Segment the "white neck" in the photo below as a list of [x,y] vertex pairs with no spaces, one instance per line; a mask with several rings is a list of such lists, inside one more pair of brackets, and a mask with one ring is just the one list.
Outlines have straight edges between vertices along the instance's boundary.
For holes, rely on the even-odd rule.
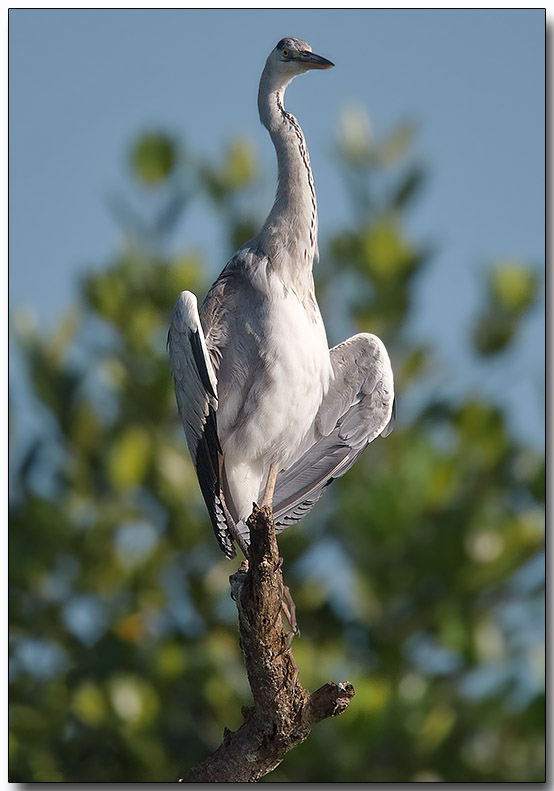
[[278,166],[278,186],[274,204],[257,240],[261,248],[268,256],[273,267],[282,277],[298,287],[304,292],[313,290],[312,266],[317,252],[317,210],[315,193],[308,151],[302,131],[296,119],[284,110],[283,99],[287,84],[273,85],[267,65],[261,79],[258,100],[260,119],[269,132],[275,147]]

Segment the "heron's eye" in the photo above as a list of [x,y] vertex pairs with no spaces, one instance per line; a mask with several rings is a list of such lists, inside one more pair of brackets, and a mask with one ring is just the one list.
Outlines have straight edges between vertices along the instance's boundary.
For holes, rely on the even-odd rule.
[[289,56],[289,51],[287,49],[283,49],[282,52],[282,54],[284,58],[288,58]]

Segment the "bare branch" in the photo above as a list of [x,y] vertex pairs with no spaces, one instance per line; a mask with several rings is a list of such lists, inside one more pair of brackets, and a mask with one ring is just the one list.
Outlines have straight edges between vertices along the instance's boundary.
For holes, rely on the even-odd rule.
[[281,565],[270,508],[256,506],[248,522],[251,538],[250,559],[230,579],[232,594],[238,608],[240,639],[254,705],[243,709],[244,722],[236,732],[225,731],[223,741],[217,750],[202,763],[193,768],[186,779],[187,782],[254,782],[275,769],[289,750],[307,738],[314,724],[329,717],[336,716],[346,709],[355,691],[350,683],[335,684],[330,682],[311,694],[301,686],[297,679],[297,669],[290,649],[291,633],[284,630],[282,617],[283,583]]

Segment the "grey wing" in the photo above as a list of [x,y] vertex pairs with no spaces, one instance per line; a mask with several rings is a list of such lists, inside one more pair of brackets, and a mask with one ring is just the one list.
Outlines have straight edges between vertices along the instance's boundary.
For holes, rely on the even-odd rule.
[[174,376],[177,405],[184,429],[188,447],[192,457],[203,496],[221,549],[230,558],[236,556],[229,527],[231,519],[226,507],[221,487],[221,473],[222,453],[218,437],[216,416],[218,404],[217,379],[215,370],[209,355],[199,315],[196,297],[191,292],[183,291],[179,296],[175,305],[168,336],[168,349],[170,365]]
[[321,497],[325,488],[332,480],[345,474],[368,444],[379,435],[386,436],[392,431],[395,413],[393,375],[388,354],[382,342],[374,335],[365,333],[354,336],[330,350],[334,378],[322,402],[314,423],[301,448],[300,455],[291,467],[278,473],[273,506],[277,533],[304,516]]

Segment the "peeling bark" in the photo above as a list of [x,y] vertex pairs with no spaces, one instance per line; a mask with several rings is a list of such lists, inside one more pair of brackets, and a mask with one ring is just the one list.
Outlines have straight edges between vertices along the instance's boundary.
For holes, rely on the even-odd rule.
[[290,648],[291,634],[282,627],[283,580],[271,509],[256,506],[248,521],[251,539],[250,558],[230,579],[232,595],[237,605],[241,646],[245,660],[247,674],[253,697],[253,706],[243,708],[244,722],[235,732],[225,730],[222,743],[212,755],[191,770],[185,782],[255,782],[278,766],[288,751],[307,738],[314,724],[329,717],[336,716],[346,709],[355,691],[349,682],[338,684],[329,682],[311,694],[298,683],[296,666]]

